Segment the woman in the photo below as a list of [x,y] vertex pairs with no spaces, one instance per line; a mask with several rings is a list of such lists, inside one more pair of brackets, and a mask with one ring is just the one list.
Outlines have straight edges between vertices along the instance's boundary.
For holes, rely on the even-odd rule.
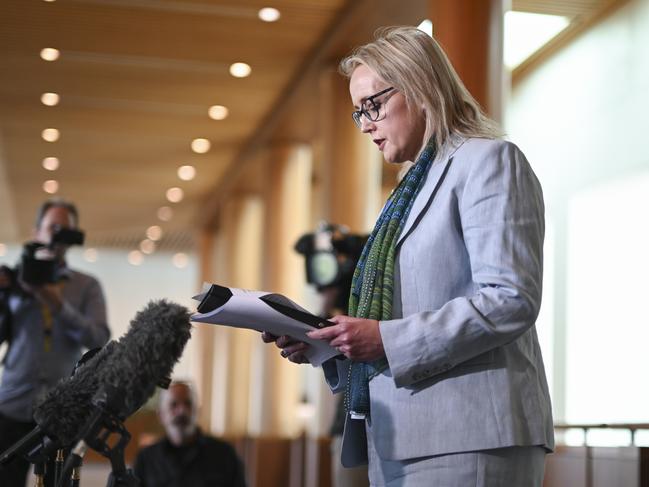
[[[345,389],[348,410],[342,460],[347,466],[364,461],[366,440],[371,485],[397,486],[542,486],[544,455],[553,448],[553,431],[549,393],[534,323],[540,307],[544,224],[542,190],[523,153],[514,145],[500,139],[494,123],[487,119],[461,82],[437,42],[415,28],[403,27],[381,30],[375,41],[361,47],[341,62],[341,72],[349,77],[354,121],[374,141],[389,163],[415,162],[387,201],[359,262],[352,287],[349,315],[332,318],[336,325],[309,333],[310,337],[327,340],[348,359],[325,364],[325,376],[335,391]],[[265,335],[266,342],[274,339],[289,361],[304,362],[305,344]]]

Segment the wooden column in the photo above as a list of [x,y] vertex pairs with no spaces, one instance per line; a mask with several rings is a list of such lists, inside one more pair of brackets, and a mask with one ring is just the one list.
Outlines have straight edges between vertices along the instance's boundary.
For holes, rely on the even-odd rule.
[[429,16],[433,25],[433,36],[441,45],[467,88],[489,115],[495,120],[501,122],[503,111],[503,90],[505,82],[503,63],[503,29],[505,5],[506,0],[429,0]]
[[333,68],[324,72],[321,89],[323,104],[323,135],[326,141],[322,167],[322,178],[324,185],[323,198],[324,218],[333,223],[347,225],[353,233],[367,233],[371,230],[382,205],[381,196],[381,179],[383,160],[382,156],[368,135],[361,133],[353,122],[351,115],[353,108],[349,92],[349,82]]
[[[212,425],[213,431],[232,437],[241,437],[247,435],[251,368],[251,356],[254,343],[259,340],[258,334],[252,331],[225,327],[216,327],[214,342],[215,355],[213,365],[215,369],[213,378]],[[261,285],[261,271],[263,236],[263,202],[260,196],[234,193],[223,207],[220,236],[223,240],[222,253],[224,257],[222,278],[220,282],[228,286],[249,289],[259,289]]]
[[[212,428],[212,395],[214,344],[215,328],[201,324],[195,324],[192,333],[192,337],[188,346],[193,348],[197,360],[192,360],[192,374],[196,379],[196,390],[199,401],[199,409],[198,422],[203,429],[209,432]],[[216,248],[218,240],[215,230],[211,228],[203,228],[198,237],[198,255],[200,264],[199,275],[199,287],[205,282],[212,282],[215,278],[214,268],[217,261]]]
[[[299,144],[283,144],[271,148],[268,169],[265,200],[264,262],[265,268],[264,289],[281,293],[300,303],[305,287],[303,258],[292,249],[299,236],[309,230],[312,159],[310,147]],[[253,363],[251,369],[250,409],[249,432],[256,436],[296,436],[299,432],[296,409],[301,393],[300,373],[302,367],[282,359],[276,347],[262,344],[260,340],[253,342]]]

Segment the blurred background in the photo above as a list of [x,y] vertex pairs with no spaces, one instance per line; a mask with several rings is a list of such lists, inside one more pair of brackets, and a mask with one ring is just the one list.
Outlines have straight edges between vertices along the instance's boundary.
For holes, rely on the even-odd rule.
[[[353,232],[368,234],[399,169],[386,164],[374,146],[353,126],[346,80],[337,73],[337,62],[355,46],[370,40],[378,26],[418,25],[439,39],[469,90],[527,156],[545,189],[546,215],[544,301],[538,326],[560,439],[570,457],[548,475],[547,485],[642,485],[642,445],[649,445],[649,390],[642,381],[649,369],[647,300],[649,267],[649,146],[645,145],[649,104],[649,0],[52,0],[3,0],[0,13],[0,263],[14,264],[33,227],[36,208],[47,197],[61,196],[77,203],[87,245],[70,251],[70,265],[100,278],[106,294],[113,339],[124,333],[132,316],[150,299],[166,297],[191,307],[204,282],[279,292],[317,312],[320,306],[316,292],[306,284],[303,258],[293,250],[293,243],[323,220],[345,225]],[[285,363],[274,348],[264,346],[256,333],[197,324],[174,376],[194,382],[200,399],[200,423],[205,430],[233,440],[245,460],[250,485],[329,485],[327,436],[335,404],[318,370]],[[152,408],[133,416],[131,458],[139,441],[159,433]],[[570,483],[552,482],[562,465],[575,476]],[[594,428],[599,424],[622,425],[618,428]],[[600,470],[598,457],[610,462]]]

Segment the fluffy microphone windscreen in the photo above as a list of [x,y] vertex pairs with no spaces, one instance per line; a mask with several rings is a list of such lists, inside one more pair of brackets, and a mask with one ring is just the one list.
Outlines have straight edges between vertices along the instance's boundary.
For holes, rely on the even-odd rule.
[[118,414],[126,418],[141,407],[153,394],[157,385],[169,377],[190,336],[189,311],[181,306],[163,300],[151,303],[135,316],[127,333],[119,340],[117,349],[110,357],[102,374],[103,383],[124,392],[124,396]]
[[35,421],[49,434],[66,446],[74,442],[95,409],[92,400],[98,390],[108,385],[124,394],[118,401],[120,411],[113,411],[124,419],[140,408],[155,391],[156,385],[168,377],[179,358],[190,335],[189,311],[185,307],[163,300],[150,303],[131,320],[129,331],[116,342],[110,342],[91,359],[80,367],[73,376],[62,380],[34,410]]
[[34,418],[42,430],[63,444],[68,444],[73,441],[78,431],[85,423],[92,412],[91,401],[100,385],[101,379],[101,372],[111,354],[116,350],[118,344],[114,341],[110,341],[91,359],[79,367],[73,376],[61,380],[54,389],[49,392],[41,403],[34,409]]

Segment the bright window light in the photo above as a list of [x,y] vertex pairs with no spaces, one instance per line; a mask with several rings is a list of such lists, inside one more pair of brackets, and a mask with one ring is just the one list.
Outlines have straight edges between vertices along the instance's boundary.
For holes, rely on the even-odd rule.
[[424,32],[430,36],[431,38],[433,35],[433,26],[431,20],[427,19],[425,19],[418,25],[418,29]]
[[504,61],[506,66],[512,70],[568,26],[570,21],[567,17],[514,11],[509,11],[505,13],[504,32]]

